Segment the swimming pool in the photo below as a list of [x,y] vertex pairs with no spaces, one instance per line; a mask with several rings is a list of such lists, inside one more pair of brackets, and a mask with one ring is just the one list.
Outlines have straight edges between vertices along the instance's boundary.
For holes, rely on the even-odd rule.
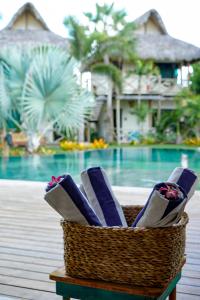
[[182,165],[187,166],[200,174],[200,151],[196,150],[168,149],[142,148],[118,148],[114,149],[79,152],[70,152],[61,155],[45,156],[41,156],[37,155],[24,157],[12,157],[5,159],[0,159],[0,179],[7,179],[28,180],[37,181],[49,181],[51,175],[57,176],[62,174],[69,173],[73,176],[77,183],[80,183],[80,173],[82,170],[92,166],[102,166],[106,171],[113,185],[124,186],[152,187],[156,182],[166,180],[174,168]]

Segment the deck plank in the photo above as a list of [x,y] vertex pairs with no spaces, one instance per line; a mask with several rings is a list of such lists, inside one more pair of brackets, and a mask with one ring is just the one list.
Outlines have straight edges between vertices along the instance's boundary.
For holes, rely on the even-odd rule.
[[[19,299],[46,300],[58,300],[61,298],[55,294],[55,284],[47,278],[51,272],[58,268],[63,266],[63,245],[62,230],[60,226],[60,218],[47,204],[43,199],[44,183],[0,181],[0,220],[0,297]],[[199,193],[188,205],[188,209],[190,220],[187,231],[187,246],[186,250],[187,256],[187,262],[183,270],[183,275],[178,288],[178,295],[177,300],[195,300],[200,299],[200,222],[199,218],[200,210]],[[138,192],[138,203],[134,200],[134,204],[143,204],[149,192],[146,188],[144,193]],[[131,196],[120,193],[120,199],[123,204],[130,204]],[[137,191],[134,197],[137,198]],[[142,196],[144,200],[141,200]]]

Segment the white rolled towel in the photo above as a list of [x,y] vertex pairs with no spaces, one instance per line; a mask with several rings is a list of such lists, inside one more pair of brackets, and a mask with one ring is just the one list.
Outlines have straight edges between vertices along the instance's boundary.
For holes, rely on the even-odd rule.
[[191,170],[187,168],[186,168],[179,167],[175,168],[169,177],[167,181],[173,183],[175,183],[181,187],[185,192],[187,194],[188,200],[192,197],[194,193],[197,186],[198,180],[198,178],[194,171]]
[[60,176],[58,181],[48,185],[46,195],[45,193],[44,199],[66,220],[76,222],[84,225],[88,225],[103,226],[99,220],[90,204],[84,195],[79,189],[74,181],[70,175],[65,175],[61,177]]
[[104,169],[100,167],[94,167],[86,170],[81,173],[81,177],[83,188],[88,199],[94,209],[95,212],[103,226],[121,226],[126,227],[128,226],[121,206],[114,194],[112,190],[111,184],[109,182],[108,178]]

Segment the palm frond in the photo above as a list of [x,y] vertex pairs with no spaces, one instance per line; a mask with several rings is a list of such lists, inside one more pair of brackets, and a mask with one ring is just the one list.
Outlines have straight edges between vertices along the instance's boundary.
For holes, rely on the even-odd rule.
[[200,63],[199,62],[192,65],[193,71],[193,72],[190,77],[191,83],[191,89],[194,93],[199,94],[200,92]]
[[91,95],[83,93],[77,82],[75,74],[76,61],[68,56],[65,51],[57,48],[53,48],[46,52],[40,52],[34,57],[25,81],[21,100],[22,104],[22,113],[23,119],[32,129],[36,128],[39,129],[49,122],[56,123],[58,128],[78,128],[83,120],[84,115],[87,113],[87,109],[91,106],[91,100],[90,102]]
[[148,105],[147,103],[141,103],[140,105],[136,105],[131,111],[131,114],[137,115],[136,116],[139,122],[144,122],[147,116],[147,114],[151,112],[151,110]]
[[87,27],[79,24],[78,19],[77,21],[75,17],[70,16],[66,18],[65,17],[64,23],[67,29],[68,29],[70,42],[71,48],[71,53],[77,60],[82,61],[83,58],[87,57],[87,56],[91,49],[91,43],[93,42],[87,34]]
[[18,99],[22,96],[21,95],[26,74],[28,70],[30,65],[30,61],[32,60],[31,51],[28,47],[25,50],[20,47],[16,47],[10,48],[6,47],[1,49],[0,54],[0,58],[4,63],[6,66],[6,76],[8,80],[8,89],[11,101],[12,101],[12,107],[17,110],[20,104]]
[[7,86],[6,81],[6,79],[4,73],[4,69],[2,64],[0,64],[0,126],[2,126],[2,123],[9,118],[9,117],[11,110],[11,103],[6,86]]

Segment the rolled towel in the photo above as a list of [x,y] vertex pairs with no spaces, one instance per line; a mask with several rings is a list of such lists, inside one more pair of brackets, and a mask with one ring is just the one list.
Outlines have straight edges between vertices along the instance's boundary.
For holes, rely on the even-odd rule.
[[105,226],[122,226],[127,227],[127,223],[121,206],[115,196],[113,192],[107,176],[104,170],[100,167],[94,167],[86,170],[81,173],[81,178],[84,189],[88,199],[92,206],[101,223]]
[[87,196],[83,186],[83,184],[80,184],[79,188],[80,190],[87,199]]
[[167,182],[163,183],[160,183],[155,186],[146,204],[137,216],[131,227],[166,227],[171,226],[179,221],[184,210],[187,200],[187,196],[184,190],[176,184]]
[[192,197],[194,193],[198,182],[198,178],[196,174],[191,170],[187,168],[184,168],[179,167],[175,168],[169,177],[167,181],[173,183],[175,183],[181,187],[186,193],[188,197],[188,200]]
[[89,225],[102,226],[101,222],[96,215],[90,204],[86,198],[77,186],[70,175],[64,175],[58,179],[54,180],[56,183],[48,184],[44,198],[63,218],[69,221],[77,222],[77,223],[85,225]]

